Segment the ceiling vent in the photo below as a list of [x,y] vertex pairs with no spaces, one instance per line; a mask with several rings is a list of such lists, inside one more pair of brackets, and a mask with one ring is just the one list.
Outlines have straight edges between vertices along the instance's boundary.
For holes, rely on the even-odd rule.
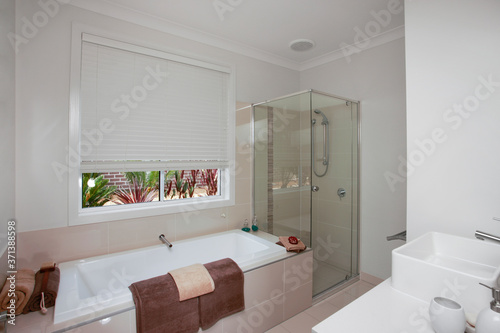
[[306,51],[312,49],[315,45],[315,44],[312,40],[306,39],[298,39],[291,42],[290,42],[289,46],[292,50],[302,52],[302,51]]

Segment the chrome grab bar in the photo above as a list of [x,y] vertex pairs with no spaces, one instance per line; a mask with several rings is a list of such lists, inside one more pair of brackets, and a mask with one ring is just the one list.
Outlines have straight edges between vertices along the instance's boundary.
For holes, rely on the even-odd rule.
[[406,241],[406,235],[407,231],[406,230],[404,231],[391,236],[388,236],[386,237],[387,241],[397,240],[401,240]]
[[476,238],[482,240],[486,240],[486,239],[500,243],[500,237],[490,234],[477,230],[476,229],[475,236]]
[[161,234],[160,236],[159,234],[159,239],[166,245],[170,248],[173,246],[166,238],[164,235],[165,234]]

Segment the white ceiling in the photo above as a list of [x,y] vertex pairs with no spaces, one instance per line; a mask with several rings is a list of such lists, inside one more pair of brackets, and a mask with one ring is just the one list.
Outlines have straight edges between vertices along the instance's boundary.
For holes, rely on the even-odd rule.
[[[243,54],[260,55],[255,57],[284,65],[291,68],[300,69],[309,63],[320,62],[322,58],[342,58],[341,44],[356,45],[356,31],[380,30],[378,34],[373,34],[372,42],[360,45],[366,48],[380,44],[377,40],[388,41],[403,37],[404,13],[391,14],[387,7],[395,4],[395,8],[403,8],[402,0],[235,0],[143,0],[139,1],[135,0],[73,0],[72,4],[103,13],[103,5],[108,7],[106,14],[117,13],[127,11],[136,15],[145,16],[176,28],[169,31],[225,48],[229,48],[233,51],[240,49]],[[316,45],[312,50],[300,52],[292,51],[288,46],[292,40],[303,38],[313,40]],[[382,17],[389,23],[377,21],[374,14],[382,11],[391,15]],[[120,6],[118,11],[111,8]]]

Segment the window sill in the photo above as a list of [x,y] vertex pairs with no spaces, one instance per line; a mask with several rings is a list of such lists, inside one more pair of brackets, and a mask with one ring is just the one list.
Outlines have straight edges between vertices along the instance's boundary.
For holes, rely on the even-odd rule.
[[74,216],[70,217],[69,224],[71,226],[82,225],[94,223],[105,222],[162,215],[185,213],[207,209],[226,207],[235,205],[234,199],[218,198],[208,198],[196,198],[179,200],[179,202],[175,202],[170,201],[164,202],[152,202],[113,206],[81,209]]

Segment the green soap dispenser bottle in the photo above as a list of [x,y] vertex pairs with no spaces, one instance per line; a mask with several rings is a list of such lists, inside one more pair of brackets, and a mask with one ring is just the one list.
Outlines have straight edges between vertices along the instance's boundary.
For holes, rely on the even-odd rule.
[[258,231],[257,218],[257,217],[255,214],[252,221],[252,230],[254,231]]
[[476,333],[496,333],[500,332],[500,289],[493,288],[484,284],[480,283],[482,285],[492,290],[493,299],[490,304],[490,307],[482,310],[479,314],[477,318],[476,327]]
[[249,232],[250,230],[250,228],[248,226],[248,219],[245,219],[244,224],[243,222],[243,227],[244,228],[240,229],[246,232]]

